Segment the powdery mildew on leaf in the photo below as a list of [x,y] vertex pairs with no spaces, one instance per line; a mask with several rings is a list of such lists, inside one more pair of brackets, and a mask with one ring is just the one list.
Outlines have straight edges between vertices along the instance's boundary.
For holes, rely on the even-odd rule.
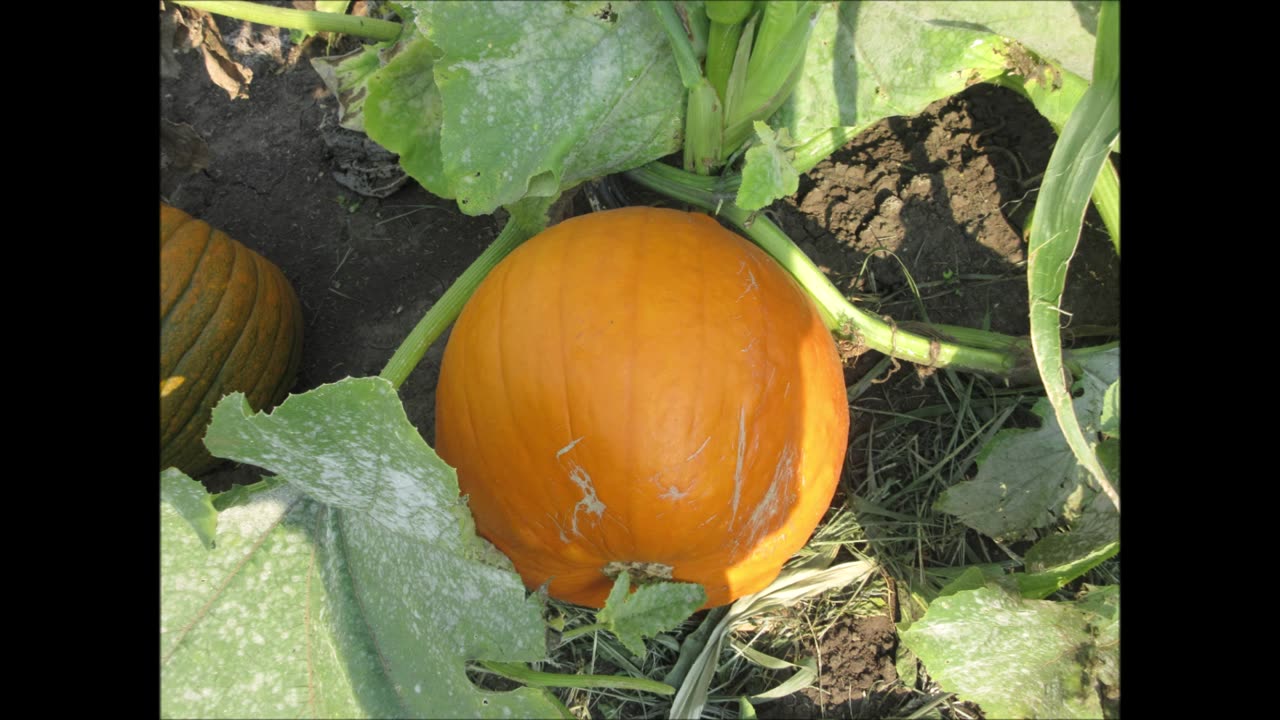
[[1094,640],[1088,629],[1090,616],[1067,604],[1037,600],[1025,600],[998,587],[988,586],[973,590],[967,590],[934,600],[925,616],[901,633],[901,642],[921,659],[930,674],[944,690],[957,693],[962,699],[978,703],[988,717],[1101,717],[1101,704],[1080,660],[1091,652]]
[[[306,394],[288,398],[272,415],[252,415],[242,396],[233,395],[217,405],[205,443],[215,454],[274,470],[322,503],[366,513],[389,530],[460,548],[459,519],[465,512],[453,470],[443,463],[409,423],[391,385],[374,377],[322,386]],[[239,396],[239,407],[231,400]]]
[[[562,714],[557,702],[547,692],[528,688],[510,693],[482,693],[464,675],[465,659],[532,661],[545,656],[545,630],[537,597],[528,598],[518,576],[491,558],[492,550],[474,536],[468,513],[457,497],[456,477],[410,425],[392,386],[380,378],[348,379],[289,399],[271,414],[253,414],[241,395],[230,396],[217,406],[206,441],[214,452],[272,470],[291,483],[223,513],[218,557],[192,551],[193,533],[166,541],[166,606],[175,609],[161,619],[166,631],[178,625],[215,640],[197,651],[162,652],[162,673],[168,679],[165,700],[167,714],[246,716],[544,717]],[[274,655],[236,653],[254,647],[278,648]],[[181,657],[195,664],[179,673],[172,667]],[[221,588],[207,597],[191,593],[211,586]],[[209,665],[226,671],[209,674]]]
[[543,690],[525,688],[507,693],[481,692],[465,675],[463,658],[515,661],[540,661],[546,654],[544,627],[537,597],[526,598],[523,584],[515,574],[427,546],[421,540],[397,534],[361,514],[343,512],[330,530],[341,535],[362,614],[407,714],[418,717],[547,717],[555,714],[554,706]]
[[973,73],[986,80],[1003,71],[1003,61],[995,52],[996,35],[975,29],[973,25],[929,22],[939,3],[922,2],[882,3],[844,3],[824,9],[818,18],[805,56],[803,72],[792,94],[780,111],[779,118],[801,145],[832,127],[861,127],[887,116],[916,114],[932,102],[963,90]]
[[371,667],[371,658],[355,651],[360,644],[347,635],[334,635],[331,645],[348,647],[342,657],[323,651],[315,639],[324,622],[326,601],[315,567],[309,527],[319,506],[304,499],[295,489],[284,486],[220,514],[216,550],[208,551],[173,510],[162,502],[161,611],[161,710],[168,717],[368,716],[378,710],[395,712],[371,687],[358,698],[352,692],[351,677],[362,667]]
[[[978,457],[979,470],[974,479],[952,486],[939,499],[936,509],[959,516],[968,525],[990,536],[998,538],[1016,536],[1030,529],[1049,526],[1061,519],[1079,516],[1096,494],[1089,486],[1087,473],[1078,464],[1063,435],[1047,399],[1041,399],[1031,410],[1044,420],[1040,428],[1032,430],[1001,430]],[[1104,392],[1119,375],[1119,353],[1117,349],[1095,355],[1085,364],[1084,373],[1076,388],[1083,393],[1074,400],[1075,411],[1084,432],[1097,434],[1102,413]]]
[[202,485],[176,468],[168,468],[161,472],[161,498],[182,516],[201,539],[207,549],[214,547],[214,537],[216,532],[217,514],[211,502],[211,497]]
[[633,168],[679,149],[683,90],[667,40],[651,11],[638,2],[438,2],[424,6],[415,21],[444,54],[435,64],[435,77],[443,104],[440,144],[444,173],[461,209],[468,214],[484,214],[528,195],[552,196],[589,178]]
[[1088,76],[1092,60],[1097,10],[1084,10],[1079,2],[959,2],[947,0],[940,2],[904,2],[843,3],[820,14],[807,50],[802,75],[793,93],[780,110],[779,119],[802,145],[833,127],[863,127],[887,116],[916,114],[932,102],[963,90],[974,76],[986,80],[1003,72],[1006,61],[996,51],[1005,36],[1066,63],[1067,68]]

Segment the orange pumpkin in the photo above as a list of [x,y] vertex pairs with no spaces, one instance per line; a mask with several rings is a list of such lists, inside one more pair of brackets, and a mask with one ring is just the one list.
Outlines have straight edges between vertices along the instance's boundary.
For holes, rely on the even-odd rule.
[[242,391],[255,411],[281,401],[294,382],[301,358],[302,327],[300,303],[292,287],[277,266],[218,230],[178,209],[161,203],[160,254],[160,416],[161,469],[176,467],[193,476],[207,472],[221,462],[209,454],[202,441],[214,405],[226,394]]
[[705,215],[663,209],[627,208],[569,219],[526,242],[494,268],[464,308],[446,346],[437,393],[436,450],[456,470],[480,534],[508,556],[531,590],[548,581],[551,597],[600,608],[618,571],[703,584],[712,607],[765,588],[809,537],[829,507],[846,453],[849,414],[841,363],[831,335],[808,295],[766,253]]

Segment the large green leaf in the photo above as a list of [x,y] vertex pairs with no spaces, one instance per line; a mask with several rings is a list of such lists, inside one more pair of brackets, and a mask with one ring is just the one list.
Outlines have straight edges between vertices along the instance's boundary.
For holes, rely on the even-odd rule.
[[920,658],[927,670],[943,689],[979,704],[987,717],[1030,718],[1102,717],[1101,705],[1090,674],[1097,641],[1092,625],[1097,616],[1067,603],[1025,599],[995,584],[961,591],[933,600],[926,614],[899,635],[903,645]]
[[161,715],[165,717],[386,717],[406,713],[379,660],[377,647],[359,619],[353,588],[341,553],[318,541],[318,527],[329,511],[286,486],[255,496],[250,502],[220,513],[216,549],[208,552],[178,513],[166,503],[161,503]]
[[475,536],[453,474],[410,424],[390,382],[377,378],[349,379],[289,398],[270,415],[253,414],[242,394],[229,395],[215,408],[206,443],[213,453],[273,470],[289,483],[221,513],[216,549],[208,553],[175,513],[162,505],[162,710],[165,715],[244,716],[546,717],[563,714],[560,704],[542,690],[525,688],[508,693],[483,693],[465,675],[465,660],[533,661],[545,657],[545,632],[540,603],[526,591],[503,557]]
[[1098,494],[1085,509],[1082,517],[1067,531],[1047,536],[1035,544],[1024,557],[1027,572],[1014,575],[1024,597],[1042,598],[1048,596],[1102,562],[1119,553],[1119,517],[1106,495]]
[[[434,79],[443,105],[438,146],[442,171],[449,188],[442,195],[456,198],[463,213],[484,214],[529,195],[550,197],[585,180],[636,167],[680,148],[683,118],[683,88],[665,35],[652,13],[640,3],[614,2],[449,2],[417,5],[416,24],[442,53],[434,62]],[[433,140],[410,137],[400,146]],[[393,138],[374,136],[384,146]]]
[[938,2],[902,3],[895,4],[925,6],[906,9],[921,13],[931,24],[973,27],[1016,40],[1046,58],[1055,61],[1067,70],[1087,80],[1091,77],[1094,58],[1094,43],[1101,0],[1043,0],[1021,1],[999,0],[943,0]]
[[[1006,73],[1041,73],[1042,67],[1026,67],[1016,42],[1087,76],[1093,48],[1097,9],[1073,2],[955,2],[950,0],[911,2],[847,2],[820,14],[808,47],[801,79],[778,115],[779,124],[788,128],[801,147],[796,167],[804,173],[862,129],[885,117],[915,115],[936,100],[955,94],[977,81],[1001,79],[1021,89],[1021,84],[1004,78]],[[1073,106],[1085,82],[1073,75],[1064,90],[1061,81],[1044,92]]]
[[[1085,506],[1079,518],[1074,520],[1065,532],[1052,534],[1043,538],[1027,551],[1024,557],[1027,573],[1017,575],[1020,589],[1025,597],[1045,597],[1079,577],[1090,569],[1119,552],[1119,513],[1106,495],[1097,492]],[[1097,446],[1097,456],[1114,480],[1119,481],[1119,440],[1107,438]]]
[[1090,619],[1091,629],[1097,637],[1094,652],[1090,653],[1091,670],[1104,685],[1118,686],[1120,682],[1119,672],[1120,654],[1120,587],[1116,585],[1098,587],[1086,586],[1086,595],[1077,601],[1076,606],[1082,610],[1092,614]]

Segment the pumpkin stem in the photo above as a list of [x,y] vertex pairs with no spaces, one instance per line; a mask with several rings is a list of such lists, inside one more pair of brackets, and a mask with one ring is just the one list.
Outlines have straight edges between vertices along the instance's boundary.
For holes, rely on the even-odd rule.
[[496,240],[473,262],[428,311],[397,349],[380,374],[398,389],[418,364],[430,346],[457,317],[483,279],[497,263],[523,242],[542,230],[546,223],[545,206],[540,214],[534,211],[524,212],[512,207],[510,217]]

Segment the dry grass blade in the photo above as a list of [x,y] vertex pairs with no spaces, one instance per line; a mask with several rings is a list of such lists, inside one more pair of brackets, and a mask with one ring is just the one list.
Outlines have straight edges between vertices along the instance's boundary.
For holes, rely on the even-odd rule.
[[850,585],[872,574],[879,567],[871,561],[855,561],[820,570],[809,568],[785,571],[770,586],[758,593],[741,598],[732,605],[727,613],[715,626],[677,693],[669,716],[674,719],[701,717],[708,698],[708,691],[716,671],[722,645],[727,635],[735,625],[751,616],[792,605],[805,598],[830,590]]

